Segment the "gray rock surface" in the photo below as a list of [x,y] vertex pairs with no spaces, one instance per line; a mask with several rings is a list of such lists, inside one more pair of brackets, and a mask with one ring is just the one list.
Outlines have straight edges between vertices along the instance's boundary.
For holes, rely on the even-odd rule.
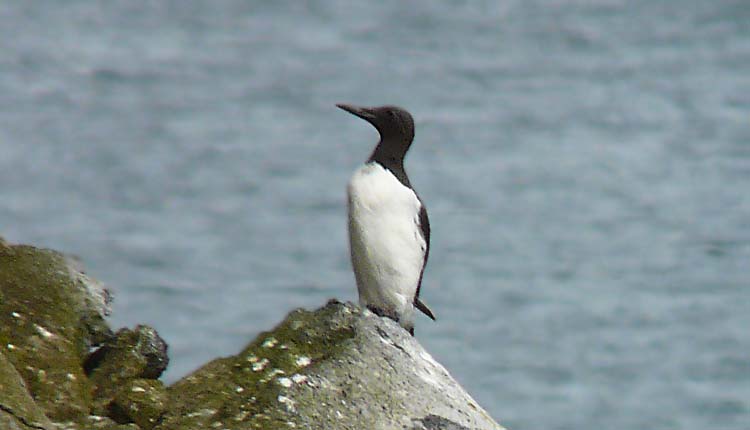
[[240,354],[212,362],[171,387],[169,395],[175,401],[159,429],[189,429],[212,428],[237,429],[266,428],[351,429],[502,429],[423,347],[401,327],[389,319],[379,317],[350,303],[331,302],[315,312],[295,310],[273,331],[262,334]]
[[397,324],[389,319],[379,317],[352,304],[328,303],[350,322],[354,334],[338,356],[323,362],[310,373],[304,383],[294,383],[279,395],[290,399],[283,404],[290,412],[296,409],[306,412],[298,415],[303,427],[318,428],[362,428],[399,429],[403,428],[426,429],[497,429],[501,428],[453,378],[445,368],[434,360],[418,341]]

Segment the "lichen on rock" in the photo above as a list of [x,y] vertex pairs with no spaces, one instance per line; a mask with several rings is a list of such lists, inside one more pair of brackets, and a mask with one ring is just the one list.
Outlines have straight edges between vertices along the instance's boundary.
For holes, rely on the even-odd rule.
[[[124,342],[125,335],[114,337],[105,319],[109,312],[111,297],[102,284],[86,275],[76,260],[59,252],[22,245],[13,245],[0,239],[0,428],[29,428],[59,430],[95,429],[110,430],[138,430],[138,425],[116,423],[104,413],[100,416],[92,413],[100,400],[99,387],[104,385],[119,388],[135,378],[157,378],[166,366],[166,346],[153,329],[143,326],[136,327],[131,344]],[[108,380],[90,378],[84,368],[85,363],[91,364],[90,350],[102,344],[117,345],[120,356],[99,362],[107,370],[93,369],[107,375]],[[141,365],[132,364],[140,359]]]
[[248,429],[285,427],[293,410],[290,399],[285,403],[281,394],[285,384],[279,381],[304,381],[303,375],[317,363],[335,356],[353,334],[351,327],[351,316],[345,308],[328,306],[316,312],[295,309],[274,331],[262,333],[249,345],[236,356],[215,360],[169,387],[171,405],[159,429],[194,429],[211,427]]
[[113,400],[109,405],[109,415],[116,421],[122,423],[135,423],[143,430],[150,430],[160,422],[167,406],[167,396],[166,389],[161,381],[150,379],[133,379],[121,385],[115,393]]
[[50,430],[54,429],[52,423],[46,416],[43,409],[37,405],[32,397],[26,389],[26,385],[21,376],[1,351],[0,353],[0,428],[4,429],[21,428],[27,427],[32,428]]
[[157,379],[168,366],[167,345],[153,328],[143,325],[139,325],[133,330],[125,328],[118,331],[116,335],[91,354],[83,365],[93,386],[93,412],[100,415],[105,415],[110,408],[110,404],[119,390],[131,380],[140,379]]
[[97,325],[93,330],[91,323],[99,309],[91,309],[89,299],[81,289],[77,279],[71,276],[71,271],[67,257],[54,251],[19,245],[15,246],[6,244],[0,245],[0,283],[3,299],[0,303],[0,345],[4,346],[4,353],[20,374],[37,402],[51,419],[60,421],[75,420],[88,414],[90,399],[90,386],[80,364],[84,360],[95,340],[104,337],[101,326]]
[[246,348],[235,356],[215,360],[169,388],[171,404],[158,430],[211,428],[244,429],[306,428],[310,429],[415,428],[502,429],[405,330],[387,318],[381,318],[350,303],[345,304],[334,300],[317,311],[294,310],[276,329],[261,334]]

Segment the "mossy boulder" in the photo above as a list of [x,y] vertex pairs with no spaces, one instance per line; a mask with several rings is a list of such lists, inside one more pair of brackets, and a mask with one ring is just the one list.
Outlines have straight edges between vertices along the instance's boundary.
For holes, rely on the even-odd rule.
[[262,334],[236,356],[215,360],[169,388],[170,406],[158,430],[219,428],[226,429],[278,429],[297,428],[320,429],[420,429],[424,428],[502,429],[418,343],[412,336],[391,320],[379,317],[354,305],[331,301],[325,307],[313,312],[298,310],[292,312],[276,329]]
[[306,373],[306,368],[339,354],[346,341],[354,336],[350,316],[343,307],[327,306],[316,313],[299,310],[293,311],[274,331],[262,333],[238,355],[215,360],[169,387],[170,407],[159,429],[238,428],[246,429],[259,428],[275,428],[287,422],[288,416],[284,407],[279,407],[279,399],[283,388],[279,378],[299,378]]
[[154,329],[148,326],[139,325],[133,330],[125,328],[118,331],[116,335],[91,354],[84,365],[87,374],[93,385],[93,413],[100,415],[106,415],[115,396],[131,381],[145,379],[154,380],[159,377],[168,365],[167,345]]
[[133,379],[119,387],[109,407],[109,414],[115,421],[123,423],[134,423],[144,430],[150,430],[160,422],[167,406],[167,390],[161,381],[150,379]]
[[[166,367],[166,346],[154,330],[146,326],[139,326],[134,330],[121,330],[115,337],[104,319],[109,312],[111,297],[102,285],[85,274],[76,259],[52,250],[10,244],[0,238],[0,429],[39,429],[62,430],[96,429],[107,430],[139,430],[135,423],[119,423],[107,416],[108,409],[101,415],[91,414],[103,400],[102,392],[108,395],[107,406],[130,381],[142,378],[156,379]],[[98,346],[97,355],[90,352]],[[112,387],[110,391],[100,387]]]
[[37,405],[27,390],[25,383],[21,376],[1,351],[0,353],[0,398],[0,429],[31,428],[50,430],[54,429],[52,423],[46,416],[43,409]]
[[58,252],[21,245],[15,246],[2,242],[0,246],[0,343],[4,348],[3,352],[19,373],[36,402],[53,421],[73,421],[88,415],[91,396],[91,387],[81,365],[92,347],[112,334],[103,319],[108,310],[108,296],[103,289],[78,270],[74,260]]

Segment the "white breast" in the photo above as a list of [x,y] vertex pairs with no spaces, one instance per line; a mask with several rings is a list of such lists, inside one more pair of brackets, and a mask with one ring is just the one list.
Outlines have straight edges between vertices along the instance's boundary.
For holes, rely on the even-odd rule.
[[357,170],[352,177],[348,186],[349,229],[351,257],[358,288],[360,304],[373,306],[398,318],[403,327],[411,327],[413,318],[413,301],[424,261],[426,245],[419,228],[419,215],[421,204],[415,193],[409,188],[400,183],[394,175],[377,163],[371,162]]

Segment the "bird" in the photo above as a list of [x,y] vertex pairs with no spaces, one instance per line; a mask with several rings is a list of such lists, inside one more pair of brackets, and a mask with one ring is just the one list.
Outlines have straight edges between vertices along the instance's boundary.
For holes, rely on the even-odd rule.
[[402,108],[390,105],[374,107],[366,107],[337,103],[337,107],[370,123],[379,133],[380,139],[367,161],[352,174],[347,186],[348,229],[351,260],[357,286],[360,304],[379,316],[393,319],[414,337],[414,316],[416,308],[434,321],[435,315],[419,296],[430,247],[430,224],[425,206],[411,184],[404,168],[404,158],[414,139],[414,121],[410,113]]

